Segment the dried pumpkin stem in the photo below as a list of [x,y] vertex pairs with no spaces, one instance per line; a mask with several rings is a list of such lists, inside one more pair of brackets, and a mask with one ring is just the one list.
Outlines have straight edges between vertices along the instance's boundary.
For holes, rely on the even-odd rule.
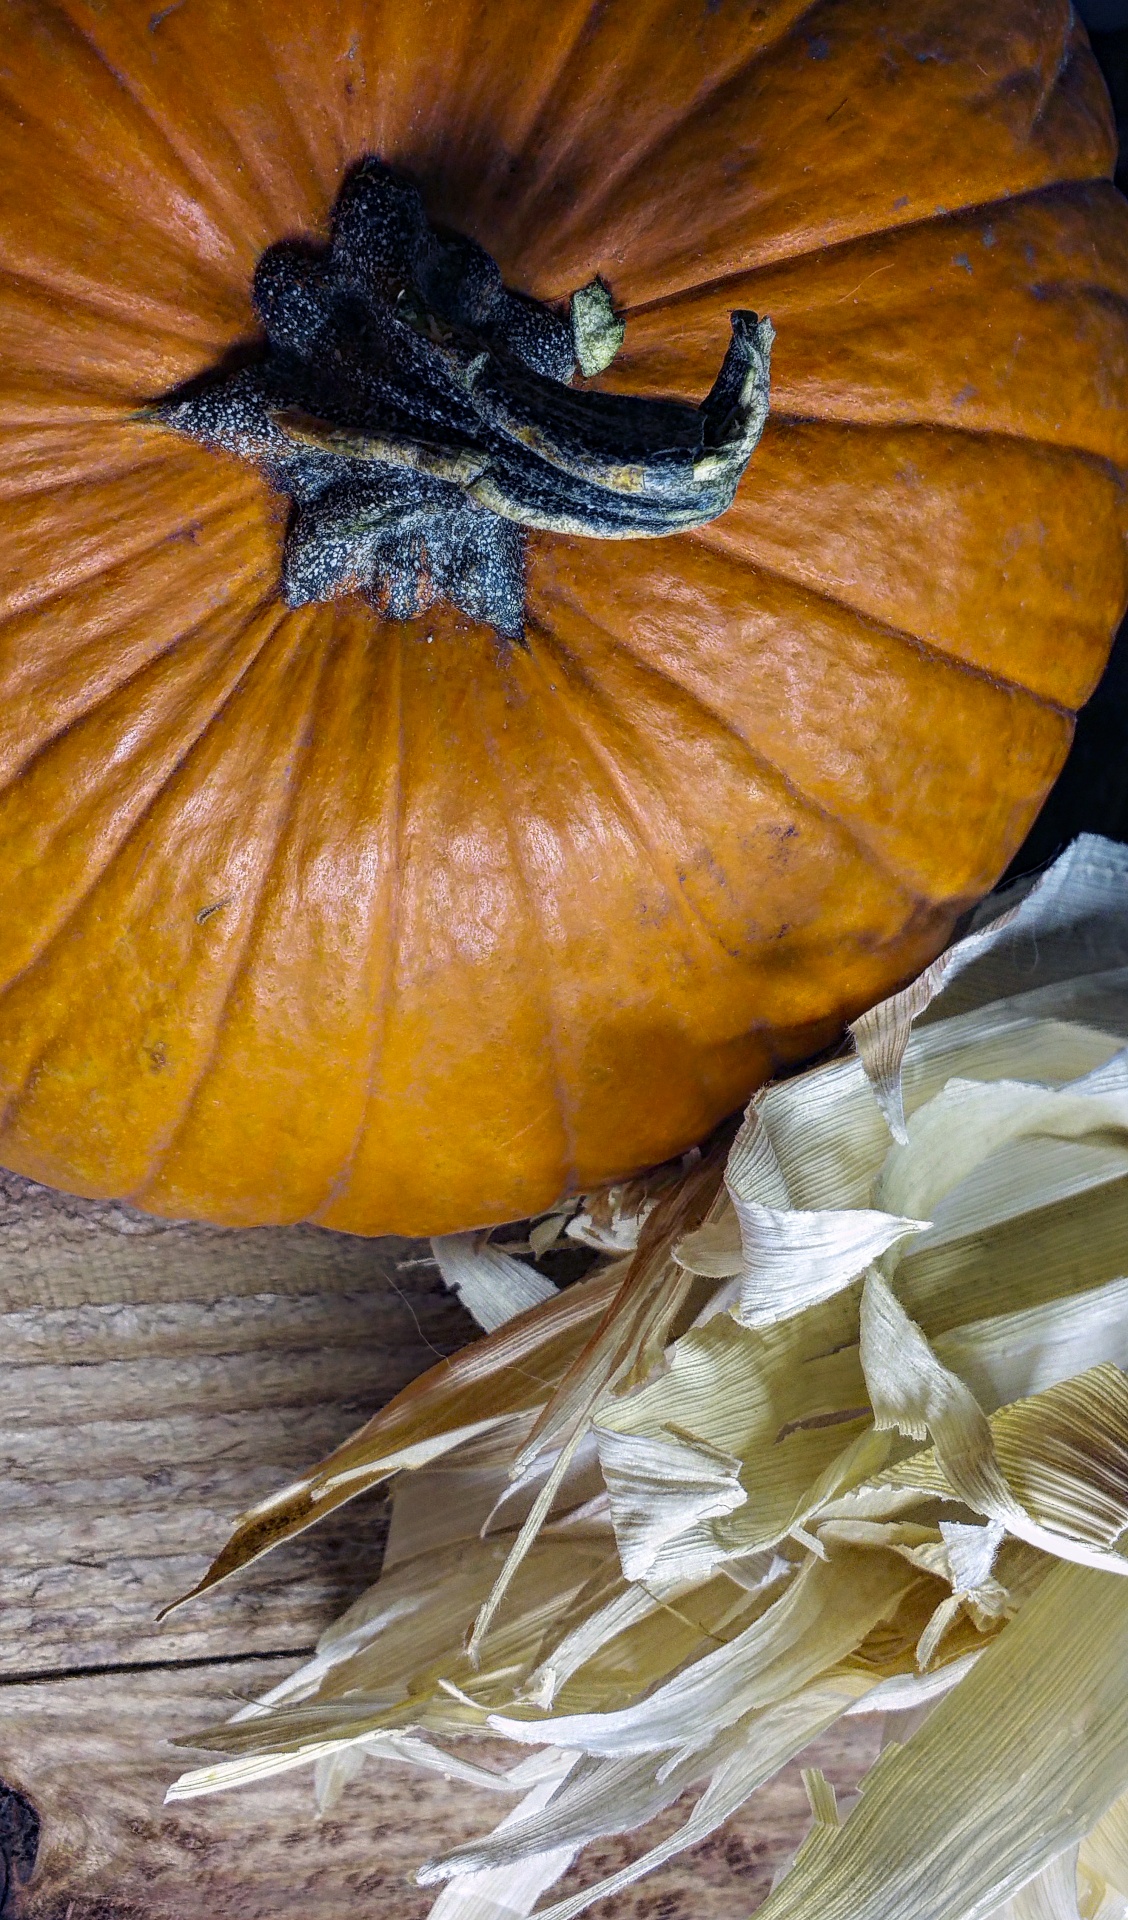
[[772,326],[751,312],[733,312],[731,341],[713,388],[700,406],[571,388],[576,368],[589,375],[608,365],[624,335],[604,282],[597,280],[573,295],[568,318],[504,286],[494,260],[475,242],[431,228],[416,187],[374,158],[353,172],[339,197],[327,252],[285,242],[267,250],[256,269],[252,296],[267,337],[262,356],[233,374],[212,375],[153,407],[145,416],[254,464],[295,505],[283,559],[282,593],[292,607],[360,590],[390,618],[411,618],[440,598],[513,638],[524,632],[524,529],[616,539],[660,536],[706,523],[726,510],[767,419]]

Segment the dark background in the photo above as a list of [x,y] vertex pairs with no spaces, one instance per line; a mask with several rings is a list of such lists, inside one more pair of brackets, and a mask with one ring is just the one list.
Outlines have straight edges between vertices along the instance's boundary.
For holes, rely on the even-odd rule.
[[[1091,830],[1128,843],[1128,616],[1120,628],[1104,678],[1079,717],[1074,743],[1067,764],[1009,871],[1013,877],[1045,866],[1078,832]],[[1076,9],[1089,28],[1093,48],[1111,92],[1121,138],[1121,156],[1116,178],[1119,188],[1128,195],[1128,0],[1081,0]]]

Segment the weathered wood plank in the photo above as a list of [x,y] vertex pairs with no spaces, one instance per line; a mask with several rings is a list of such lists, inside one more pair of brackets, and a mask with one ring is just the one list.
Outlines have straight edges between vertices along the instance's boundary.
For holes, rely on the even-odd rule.
[[55,1433],[71,1433],[150,1408],[167,1416],[226,1413],[264,1413],[276,1408],[338,1400],[379,1406],[419,1362],[419,1348],[383,1350],[379,1326],[369,1331],[368,1340],[281,1352],[266,1350],[213,1355],[100,1361],[60,1366],[18,1365],[9,1371],[0,1440],[21,1427],[33,1426],[43,1435],[43,1412],[49,1408]]
[[[35,1567],[4,1579],[4,1659],[0,1677],[112,1666],[124,1662],[164,1662],[212,1657],[224,1643],[244,1653],[310,1649],[318,1631],[370,1583],[379,1560],[382,1526],[373,1526],[366,1544],[347,1533],[343,1524],[316,1541],[295,1543],[292,1556],[249,1577],[242,1587],[220,1594],[208,1609],[188,1610],[160,1626],[155,1618],[160,1606],[192,1584],[207,1563],[207,1553],[164,1553],[149,1559],[104,1551],[85,1560],[76,1546],[67,1565]],[[205,1537],[219,1538],[213,1527]]]
[[0,1341],[6,1362],[0,1417],[0,1465],[6,1496],[0,1508],[0,1677],[130,1664],[302,1650],[379,1569],[383,1508],[377,1497],[252,1571],[241,1586],[157,1625],[157,1611],[196,1582],[237,1512],[331,1448],[426,1365],[476,1332],[414,1242],[370,1242],[305,1228],[236,1232],[151,1221],[123,1207],[60,1196],[6,1174],[0,1178]]
[[0,1169],[0,1310],[71,1308],[86,1303],[201,1301],[259,1293],[317,1294],[386,1286],[398,1260],[421,1252],[416,1243],[393,1239],[373,1241],[311,1227],[226,1229],[152,1219],[120,1204],[62,1196]]
[[219,1355],[237,1351],[292,1351],[324,1348],[327,1335],[343,1344],[380,1338],[388,1348],[406,1348],[415,1360],[433,1321],[432,1335],[440,1338],[449,1323],[449,1301],[435,1297],[414,1298],[416,1322],[405,1312],[405,1299],[391,1292],[377,1293],[370,1284],[366,1290],[321,1292],[294,1295],[275,1293],[137,1304],[132,1301],[4,1312],[5,1364],[88,1364],[92,1362]]

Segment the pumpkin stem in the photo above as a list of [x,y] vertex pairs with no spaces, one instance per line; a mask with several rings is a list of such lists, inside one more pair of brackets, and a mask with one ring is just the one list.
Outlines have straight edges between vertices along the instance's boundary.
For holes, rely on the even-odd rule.
[[291,607],[360,590],[389,618],[412,618],[440,597],[511,638],[524,633],[524,529],[611,538],[653,537],[704,524],[728,508],[768,412],[771,323],[745,311],[731,314],[732,337],[717,380],[701,406],[571,388],[573,374],[602,371],[622,342],[623,328],[601,279],[573,295],[568,318],[504,286],[494,260],[471,240],[432,229],[415,186],[372,157],[355,170],[339,196],[327,252],[285,242],[266,250],[255,272],[252,297],[267,338],[260,358],[232,374],[210,376],[138,415],[252,462],[295,505],[283,556],[282,593]]

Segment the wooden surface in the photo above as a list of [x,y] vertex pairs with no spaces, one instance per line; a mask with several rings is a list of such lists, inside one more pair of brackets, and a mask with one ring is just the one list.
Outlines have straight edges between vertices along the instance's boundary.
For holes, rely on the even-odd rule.
[[[370,1495],[209,1598],[156,1625],[155,1612],[197,1580],[237,1511],[334,1445],[410,1377],[476,1332],[412,1243],[362,1240],[306,1229],[229,1232],[153,1222],[120,1207],[75,1201],[0,1174],[0,1341],[6,1363],[0,1421],[0,1620],[0,1911],[6,1920],[336,1920],[344,1913],[423,1920],[433,1899],[410,1883],[411,1868],[498,1818],[499,1804],[404,1769],[370,1762],[329,1817],[318,1819],[306,1770],[245,1792],[164,1810],[163,1790],[189,1759],[169,1744],[272,1685],[308,1652],[321,1628],[376,1576],[383,1537],[384,1502]],[[735,1920],[762,1898],[774,1867],[803,1830],[807,1806],[794,1768],[723,1833],[595,1914],[606,1920]],[[875,1752],[875,1723],[858,1719],[819,1748],[823,1765],[846,1789]],[[638,1843],[593,1847],[569,1884],[610,1872]]]

